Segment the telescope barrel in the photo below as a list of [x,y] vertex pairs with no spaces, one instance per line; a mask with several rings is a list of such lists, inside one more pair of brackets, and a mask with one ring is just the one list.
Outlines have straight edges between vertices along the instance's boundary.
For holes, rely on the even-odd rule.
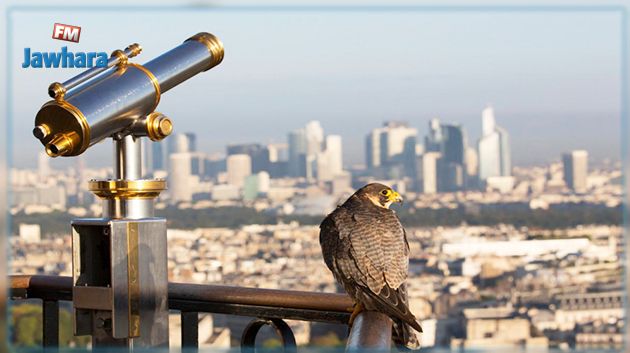
[[106,66],[102,67],[97,66],[85,71],[78,75],[66,81],[62,84],[55,82],[49,86],[49,97],[54,98],[61,97],[72,94],[71,90],[92,78],[110,69],[114,66],[121,65],[126,65],[128,59],[136,56],[143,50],[138,43],[129,46],[122,52],[118,50],[114,52],[108,61]]
[[[53,84],[48,91],[55,99],[44,104],[37,115],[33,132],[46,148],[46,152],[52,157],[79,155],[92,145],[108,137],[129,132],[135,122],[148,116],[148,119],[162,116],[154,113],[162,94],[190,78],[219,64],[223,58],[223,46],[219,39],[208,33],[199,33],[173,49],[143,65],[128,62],[128,58],[133,51],[128,48],[124,51],[117,50],[113,53],[108,65],[116,65],[116,69],[89,70],[61,84]],[[153,140],[151,127],[161,125],[146,121],[147,133]]]

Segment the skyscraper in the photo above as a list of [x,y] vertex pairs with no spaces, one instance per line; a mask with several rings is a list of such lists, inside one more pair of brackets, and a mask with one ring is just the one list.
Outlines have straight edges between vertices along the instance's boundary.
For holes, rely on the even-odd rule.
[[380,143],[381,135],[383,131],[379,127],[371,131],[366,137],[365,144],[366,162],[366,166],[368,170],[373,170],[381,165],[380,150]]
[[188,142],[188,150],[191,152],[195,152],[197,151],[196,134],[195,134],[191,132],[186,132],[188,133],[183,133],[186,135]]
[[227,165],[227,180],[228,184],[234,185],[240,187],[244,185],[245,180],[248,176],[252,174],[252,164],[251,157],[246,154],[235,154],[227,157],[226,163]]
[[465,185],[466,183],[466,188],[475,188],[478,184],[478,180],[477,175],[479,167],[478,164],[478,155],[476,149],[472,147],[467,147],[465,153],[465,160],[466,180]]
[[326,137],[325,148],[317,154],[316,169],[316,176],[318,181],[331,181],[337,176],[343,174],[342,155],[342,143],[341,136],[337,135],[328,135]]
[[[178,153],[188,153],[196,151],[196,137],[194,133],[175,133],[167,139],[166,151],[163,150],[164,146],[162,142],[154,143],[154,145],[162,144],[162,149],[161,153],[166,154],[164,160],[165,164],[163,167],[168,170],[171,170],[170,163],[170,155]],[[153,167],[154,170],[159,168]]]
[[440,152],[440,157],[437,163],[437,182],[439,191],[454,191],[461,190],[465,185],[465,162],[466,140],[464,131],[460,125],[446,124],[440,123],[439,119],[435,118],[429,122],[429,133],[425,138],[425,151],[430,152]]
[[169,170],[168,177],[169,181],[168,184],[171,203],[184,202],[188,202],[192,201],[194,186],[192,182],[191,163],[191,154],[186,152],[182,153],[174,153],[169,155]]
[[288,164],[289,175],[292,177],[306,177],[306,161],[307,143],[305,129],[298,129],[289,133],[288,138],[289,149]]
[[440,152],[443,147],[443,141],[444,139],[440,122],[438,118],[434,118],[429,121],[429,130],[428,134],[425,138],[424,144],[425,146],[425,152]]
[[426,194],[432,194],[438,191],[438,162],[442,155],[438,152],[426,152],[422,155],[417,157],[416,172],[417,174],[415,179],[418,186],[419,191]]
[[268,148],[262,145],[255,143],[246,144],[227,145],[227,155],[242,154],[246,154],[250,156],[252,164],[252,172],[257,173],[261,171],[270,171],[270,152]]
[[389,121],[384,124],[381,135],[380,144],[380,154],[381,164],[396,162],[401,162],[405,159],[403,155],[406,152],[411,152],[409,147],[412,143],[414,145],[413,152],[415,155],[415,142],[417,135],[417,129],[409,127],[407,122]]
[[41,151],[38,155],[38,178],[40,182],[47,182],[48,180],[48,176],[49,176],[51,172],[50,163],[50,159],[51,159],[46,153],[42,152]]
[[205,162],[207,158],[206,154],[201,152],[189,152],[191,161],[191,174],[197,176],[202,177],[206,175],[205,170],[206,163]]
[[309,155],[314,155],[322,150],[322,146],[324,142],[324,132],[319,121],[309,121],[305,127],[305,135],[307,142],[307,148],[306,153]]
[[176,133],[169,137],[168,141],[169,145],[169,154],[175,153],[194,152],[196,151],[196,137],[194,133]]
[[271,143],[266,146],[269,153],[269,158],[270,162],[274,163],[279,162],[286,162],[288,159],[288,144],[284,143]]
[[501,176],[511,176],[511,160],[509,142],[509,136],[506,130],[496,125],[493,107],[486,107],[482,113],[482,136],[478,143],[479,171],[479,178],[483,181],[490,177]]
[[382,128],[373,129],[367,136],[365,141],[366,163],[368,168],[373,174],[377,174],[380,167],[387,167],[380,170],[382,172],[386,171],[389,175],[383,176],[396,178],[415,175],[416,154],[417,140],[417,130],[408,126],[407,122],[390,121],[384,123]]
[[576,150],[563,154],[564,180],[568,188],[576,192],[585,192],[587,189],[588,165],[588,152],[584,150]]
[[203,167],[204,177],[216,179],[221,173],[226,172],[226,161],[224,157],[218,154],[211,154],[213,155],[206,156],[204,160],[204,169]]
[[[328,178],[326,175],[331,173],[336,174],[341,165],[341,138],[335,135],[330,139],[326,138],[323,129],[318,121],[309,121],[304,128],[292,131],[288,136],[288,171],[290,176],[295,177],[304,177],[308,180],[321,179],[321,177]],[[326,151],[329,149],[326,145],[330,145],[330,152]],[[322,169],[321,176],[318,169]],[[333,170],[327,170],[332,166]]]
[[165,170],[165,165],[164,148],[165,144],[163,141],[155,142],[151,141],[150,145],[152,157],[151,160],[151,165],[150,167],[151,171],[160,170]]
[[343,172],[342,145],[342,137],[339,135],[327,135],[325,142],[325,151],[328,156],[329,160],[329,165],[330,171],[335,177]]
[[305,174],[306,178],[310,180],[314,179],[317,175],[317,166],[318,162],[317,159],[319,154],[323,152],[324,138],[324,132],[319,121],[310,121],[305,125],[306,151],[304,167],[306,167]]

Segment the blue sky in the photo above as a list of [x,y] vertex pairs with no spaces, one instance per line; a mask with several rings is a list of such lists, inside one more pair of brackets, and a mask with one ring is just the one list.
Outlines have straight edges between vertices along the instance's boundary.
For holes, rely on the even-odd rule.
[[[206,31],[216,34],[224,42],[226,53],[221,65],[188,81],[165,94],[158,109],[174,119],[176,132],[197,132],[199,149],[207,152],[222,151],[227,143],[285,141],[286,133],[313,119],[320,120],[327,133],[342,134],[346,164],[363,163],[363,138],[366,133],[386,120],[407,120],[424,135],[429,119],[435,117],[465,125],[471,146],[479,137],[481,109],[490,102],[495,108],[497,120],[512,136],[513,162],[517,165],[541,163],[557,159],[562,151],[577,148],[587,148],[595,160],[606,158],[619,159],[621,32],[620,15],[612,12],[543,12],[329,11],[306,10],[296,11],[265,11],[199,8],[192,10],[144,11],[69,11],[13,12],[11,47],[12,58],[13,160],[15,166],[33,166],[41,147],[31,134],[35,113],[47,99],[46,90],[49,82],[66,80],[80,71],[71,69],[21,69],[24,46],[40,51],[57,51],[66,44],[73,51],[111,51],[134,42],[140,43],[145,50],[135,61],[142,63],[177,45],[194,33]],[[82,26],[81,43],[75,44],[50,39],[54,21]],[[85,161],[89,167],[109,160],[111,149],[107,142],[85,153]]]

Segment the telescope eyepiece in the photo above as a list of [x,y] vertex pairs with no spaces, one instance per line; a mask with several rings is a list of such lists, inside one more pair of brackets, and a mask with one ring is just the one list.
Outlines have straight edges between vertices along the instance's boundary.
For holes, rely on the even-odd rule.
[[46,153],[51,157],[56,157],[64,155],[68,153],[73,150],[75,144],[79,138],[77,134],[73,132],[67,133],[56,134],[53,138],[45,147]]

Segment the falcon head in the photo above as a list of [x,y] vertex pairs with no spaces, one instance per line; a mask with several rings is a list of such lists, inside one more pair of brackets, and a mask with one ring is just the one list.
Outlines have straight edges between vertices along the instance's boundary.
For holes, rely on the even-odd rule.
[[378,207],[387,208],[394,202],[402,202],[403,200],[399,193],[395,192],[391,187],[378,183],[370,183],[357,191],[355,195],[361,198],[364,198],[368,200]]

